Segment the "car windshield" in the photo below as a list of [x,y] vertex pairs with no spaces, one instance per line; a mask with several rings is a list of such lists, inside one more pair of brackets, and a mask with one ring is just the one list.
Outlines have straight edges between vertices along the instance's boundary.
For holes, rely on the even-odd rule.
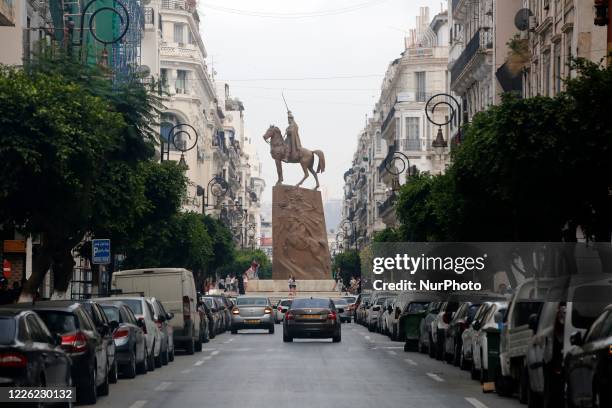
[[243,297],[239,297],[236,302],[237,306],[266,306],[268,303],[267,298],[263,298]]
[[45,323],[51,332],[60,334],[72,332],[76,331],[79,327],[77,318],[74,314],[65,312],[58,311],[44,310],[37,310],[36,312]]
[[425,302],[413,302],[408,305],[407,312],[410,313],[417,313],[425,311],[429,303]]
[[105,314],[109,321],[114,321],[121,322],[121,319],[118,308],[114,306],[110,306],[102,305],[102,308]]
[[348,302],[344,299],[333,299],[334,304],[337,306],[344,306],[348,305]]
[[280,302],[280,306],[290,306],[292,302],[291,300],[283,300]]
[[16,329],[16,320],[11,317],[0,317],[0,345],[11,345],[14,341]]
[[142,305],[142,301],[139,299],[121,299],[121,301],[127,305],[133,312],[135,314],[139,315],[143,314]]
[[348,303],[355,303],[356,301],[356,297],[348,296],[350,297],[344,297],[344,298],[347,302]]
[[376,305],[383,305],[387,299],[388,298],[380,298],[376,301]]
[[315,308],[329,308],[329,299],[295,299],[291,305],[292,309]]
[[214,304],[213,299],[209,298],[203,298],[203,300],[208,307],[210,308],[214,307]]

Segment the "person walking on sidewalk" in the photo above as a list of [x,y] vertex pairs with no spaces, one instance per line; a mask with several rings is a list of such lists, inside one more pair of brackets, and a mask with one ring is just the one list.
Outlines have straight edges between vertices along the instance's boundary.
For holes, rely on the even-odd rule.
[[290,275],[289,279],[288,280],[289,292],[289,296],[295,296],[297,291],[296,292],[296,287],[297,285],[296,280],[293,275]]

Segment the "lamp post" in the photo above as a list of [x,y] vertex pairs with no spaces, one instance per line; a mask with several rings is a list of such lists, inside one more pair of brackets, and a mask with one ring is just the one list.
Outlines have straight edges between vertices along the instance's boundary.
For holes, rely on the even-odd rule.
[[356,226],[354,221],[347,219],[343,219],[338,226],[338,228],[341,228],[344,232],[343,236],[346,236],[350,228],[351,234],[351,239],[352,243],[355,247],[356,251],[358,249],[357,244],[356,230]]
[[[427,102],[425,108],[425,113],[428,121],[438,127],[437,135],[431,146],[439,157],[443,168],[443,155],[445,154],[445,150],[448,146],[448,142],[444,137],[442,126],[445,126],[452,122],[460,109],[460,105],[456,98],[449,94],[445,93],[440,93],[432,96]],[[450,111],[448,115],[444,115],[444,120],[435,118],[436,110],[446,108]],[[458,126],[461,126],[461,118],[459,114],[458,119]]]
[[205,213],[206,208],[215,208],[217,204],[210,204],[209,199],[213,196],[219,198],[225,196],[229,189],[229,186],[225,179],[219,175],[217,175],[210,179],[205,190],[201,185],[197,187],[197,196],[203,196],[203,207],[202,212]]
[[181,156],[179,162],[179,166],[185,170],[189,169],[185,159],[185,153],[196,147],[199,137],[197,132],[194,127],[188,124],[181,123],[173,126],[168,133],[168,139],[166,143],[162,139],[160,148],[161,156],[161,161],[169,160],[170,152],[170,147],[172,144],[177,151],[181,152]]
[[[394,192],[398,192],[401,186],[400,179],[400,175],[405,172],[407,177],[418,174],[417,166],[413,165],[411,167],[409,159],[405,154],[399,151],[395,151],[390,159],[385,159],[384,165],[387,172],[393,176],[391,190]],[[397,167],[396,163],[401,163],[401,167]]]

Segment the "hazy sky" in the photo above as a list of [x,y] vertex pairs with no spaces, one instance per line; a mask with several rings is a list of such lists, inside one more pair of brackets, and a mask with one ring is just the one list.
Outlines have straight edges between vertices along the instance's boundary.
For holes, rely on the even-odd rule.
[[[312,150],[321,148],[326,154],[327,170],[320,178],[325,198],[338,198],[342,196],[343,174],[350,167],[358,134],[365,124],[365,114],[371,115],[387,65],[403,51],[405,31],[415,26],[415,19],[421,6],[430,6],[430,18],[447,6],[447,2],[438,0],[199,0],[202,36],[209,55],[208,60],[215,68],[217,80],[229,82],[231,94],[245,102],[246,135],[254,140],[264,167],[264,175],[267,185],[263,200],[267,202],[271,201],[271,187],[276,181],[275,166],[269,155],[269,147],[261,138],[271,123],[285,130],[287,123],[286,111],[281,96],[282,90],[299,126],[302,145]],[[296,184],[301,177],[301,167],[297,164],[284,164],[286,184]],[[311,187],[315,181],[311,177],[303,186]],[[306,14],[318,16],[302,17]]]

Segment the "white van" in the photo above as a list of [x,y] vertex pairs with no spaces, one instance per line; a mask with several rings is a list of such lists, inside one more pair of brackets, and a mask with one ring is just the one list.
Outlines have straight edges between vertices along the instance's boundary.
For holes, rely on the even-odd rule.
[[185,349],[188,355],[196,351],[201,351],[202,346],[203,324],[199,311],[194,279],[191,271],[181,268],[150,268],[146,269],[127,270],[114,272],[112,276],[112,288],[115,293],[132,294],[142,294],[148,297],[154,297],[162,302],[167,311],[174,315],[169,323],[173,328],[174,344]]

